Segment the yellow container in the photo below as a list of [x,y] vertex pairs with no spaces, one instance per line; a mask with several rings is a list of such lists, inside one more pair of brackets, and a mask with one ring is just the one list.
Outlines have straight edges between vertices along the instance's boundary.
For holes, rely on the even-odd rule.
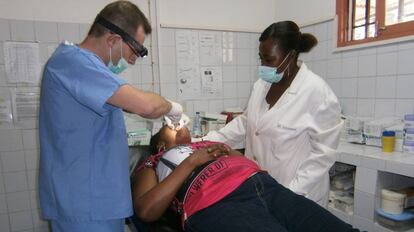
[[395,132],[393,131],[384,131],[383,133],[382,140],[382,144],[383,152],[394,152],[395,142]]

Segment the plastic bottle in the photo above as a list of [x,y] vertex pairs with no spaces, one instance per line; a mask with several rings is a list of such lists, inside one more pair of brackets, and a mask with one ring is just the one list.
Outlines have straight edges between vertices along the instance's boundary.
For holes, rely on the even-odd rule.
[[193,125],[193,131],[192,129],[193,135],[193,137],[197,138],[202,137],[201,125],[200,112],[196,112]]

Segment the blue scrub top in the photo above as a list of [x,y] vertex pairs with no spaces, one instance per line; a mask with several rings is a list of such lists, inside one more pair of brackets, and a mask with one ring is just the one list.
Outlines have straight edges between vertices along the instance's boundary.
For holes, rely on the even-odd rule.
[[124,218],[133,214],[129,176],[127,135],[122,110],[105,102],[126,82],[109,70],[98,56],[88,50],[63,42],[56,50],[45,66],[41,87],[40,113],[39,118],[40,152],[39,195],[43,215],[45,219],[85,221]]

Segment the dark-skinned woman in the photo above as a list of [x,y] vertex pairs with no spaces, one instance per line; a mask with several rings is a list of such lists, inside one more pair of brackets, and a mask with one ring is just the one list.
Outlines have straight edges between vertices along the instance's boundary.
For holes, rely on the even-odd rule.
[[298,194],[306,197],[325,207],[328,201],[329,183],[328,171],[335,161],[334,155],[339,139],[340,132],[343,123],[340,117],[341,109],[337,98],[331,89],[323,79],[309,69],[304,62],[298,60],[300,54],[308,52],[317,44],[317,40],[313,35],[306,33],[301,33],[298,26],[293,21],[285,21],[272,24],[261,34],[259,52],[261,63],[259,67],[259,78],[254,85],[247,107],[243,115],[236,118],[219,131],[212,131],[202,139],[222,142],[233,146],[245,141],[246,155],[256,162],[281,184]]

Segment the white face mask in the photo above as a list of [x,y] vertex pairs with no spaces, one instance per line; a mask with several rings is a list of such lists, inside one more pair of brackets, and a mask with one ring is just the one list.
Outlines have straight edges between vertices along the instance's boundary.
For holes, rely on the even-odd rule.
[[112,61],[112,50],[111,46],[109,52],[110,60],[107,66],[110,70],[111,71],[116,74],[119,74],[124,71],[128,68],[128,63],[123,57],[123,52],[122,43],[122,39],[121,42],[121,57],[120,59],[117,63],[117,65],[114,65]]

